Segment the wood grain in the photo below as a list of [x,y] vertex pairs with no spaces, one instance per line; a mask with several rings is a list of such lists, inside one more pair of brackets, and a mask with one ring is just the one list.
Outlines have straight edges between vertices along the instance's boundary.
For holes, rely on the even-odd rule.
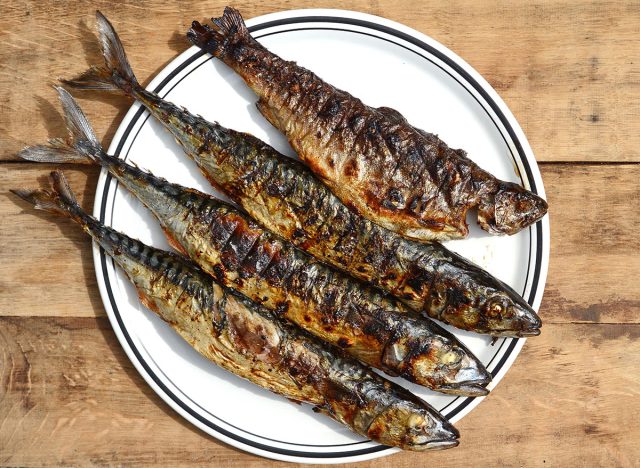
[[[597,322],[604,323],[640,323],[640,290],[637,286],[637,278],[640,273],[640,239],[636,234],[640,229],[640,218],[629,215],[640,202],[640,166],[560,165],[545,165],[541,168],[549,197],[552,232],[550,269],[541,314],[547,323]],[[0,315],[29,316],[95,316],[104,314],[95,281],[89,239],[70,222],[45,213],[34,214],[28,205],[10,196],[0,196],[0,212],[5,214],[0,228],[0,288],[13,294],[0,294]],[[46,176],[53,166],[13,163],[0,165],[1,193],[11,188],[38,186],[46,182]],[[67,166],[72,187],[84,194],[83,201],[85,208],[91,209],[97,174],[97,169],[78,166]],[[619,188],[613,192],[609,189],[614,183]]]
[[[7,466],[46,464],[132,464],[195,465],[205,463],[215,466],[264,466],[265,460],[232,449],[194,428],[171,410],[144,382],[128,360],[104,318],[0,318],[0,378],[2,393],[0,404],[0,464]],[[540,338],[528,340],[523,352],[504,380],[480,406],[458,424],[462,437],[461,446],[454,450],[428,454],[403,453],[361,465],[410,467],[427,463],[432,466],[467,466],[472,459],[475,466],[588,466],[637,465],[640,461],[640,427],[633,411],[620,412],[620,408],[633,406],[640,396],[640,326],[604,325],[551,325]],[[621,346],[627,349],[623,360],[619,354]],[[292,466],[273,462],[270,466]]]
[[[633,57],[640,48],[637,26],[640,22],[640,3],[602,1],[586,3],[580,0],[533,2],[465,1],[443,2],[400,2],[388,0],[344,0],[339,7],[380,15],[403,23],[431,36],[453,50],[471,64],[497,89],[522,125],[538,159],[542,161],[640,161],[640,135],[638,131],[620,132],[638,120],[640,109],[636,96],[640,85],[640,62]],[[95,39],[93,14],[96,7],[105,12],[121,35],[137,75],[145,83],[188,45],[183,36],[193,18],[200,20],[221,14],[225,3],[217,1],[156,1],[143,2],[40,2],[6,1],[0,7],[0,158],[9,159],[26,143],[40,140],[61,130],[50,85],[58,77],[76,74],[101,60]],[[82,104],[99,134],[109,141],[125,111],[127,100],[119,96],[94,95],[98,100],[83,100]],[[260,3],[242,1],[234,3],[248,18],[284,9],[334,7],[335,3],[313,0],[282,1],[268,0]]]
[[[429,454],[402,453],[359,466],[539,466],[640,466],[639,390],[640,386],[640,241],[637,208],[640,204],[640,134],[636,126],[640,115],[639,2],[560,0],[503,2],[496,0],[424,1],[344,0],[339,7],[379,15],[405,24],[433,37],[468,61],[501,95],[523,128],[539,161],[551,209],[551,262],[541,313],[545,323],[541,337],[530,339],[512,369],[487,400],[459,423],[463,444],[455,450]],[[94,33],[94,9],[101,9],[113,21],[124,42],[139,80],[145,83],[188,46],[183,37],[190,21],[220,15],[224,1],[149,1],[40,2],[32,1],[1,1],[0,7],[0,466],[85,465],[132,465],[190,466],[205,464],[222,467],[292,466],[249,455],[225,445],[199,431],[175,413],[144,382],[125,355],[107,321],[95,282],[90,241],[75,225],[32,210],[6,193],[9,188],[41,186],[52,167],[13,162],[20,147],[65,134],[51,85],[58,76],[70,76],[101,60]],[[121,96],[92,94],[79,99],[106,146],[131,102]],[[244,0],[233,4],[249,17],[287,9],[337,6],[325,0],[268,0],[257,3]],[[64,168],[85,209],[91,209],[98,172],[96,168],[75,166]]]
[[[96,284],[90,239],[72,222],[47,213],[36,211],[7,190],[19,188],[39,188],[48,186],[48,175],[54,166],[48,164],[15,163],[0,165],[0,212],[3,218],[0,227],[0,315],[88,316],[105,315]],[[64,172],[84,209],[91,213],[99,169],[94,167],[74,165],[65,167]]]

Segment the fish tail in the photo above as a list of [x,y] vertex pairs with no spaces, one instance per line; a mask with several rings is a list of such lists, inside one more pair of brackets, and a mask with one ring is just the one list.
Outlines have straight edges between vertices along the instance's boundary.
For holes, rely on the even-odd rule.
[[65,121],[69,135],[67,139],[49,139],[49,145],[39,145],[26,147],[16,155],[23,159],[36,162],[61,163],[81,163],[85,164],[98,163],[107,157],[86,117],[73,97],[64,89],[60,87],[55,87],[58,93],[63,108]]
[[193,22],[191,27],[187,34],[187,38],[195,45],[203,49],[216,56],[220,55],[228,45],[251,39],[250,34],[239,11],[231,7],[226,7],[222,16],[218,18],[212,18],[213,27],[207,25],[203,25],[196,21]]
[[78,89],[85,89],[119,91],[131,95],[139,85],[129,63],[123,46],[115,30],[109,21],[101,12],[97,10],[96,17],[102,51],[105,61],[105,66],[94,66],[79,76],[71,80],[61,80],[68,86]]
[[63,216],[73,219],[81,224],[84,224],[84,219],[87,215],[80,207],[63,173],[59,171],[53,171],[50,176],[51,181],[53,186],[53,190],[41,189],[32,190],[26,189],[12,189],[11,192],[32,205],[37,209]]

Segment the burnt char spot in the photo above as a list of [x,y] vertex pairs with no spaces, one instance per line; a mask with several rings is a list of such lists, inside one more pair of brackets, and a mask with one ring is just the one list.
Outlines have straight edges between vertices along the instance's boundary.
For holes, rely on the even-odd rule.
[[446,286],[448,293],[448,306],[453,308],[458,309],[464,305],[470,303],[471,299],[466,296],[463,289],[460,288],[448,281],[447,280]]
[[427,288],[433,281],[433,277],[429,273],[429,272],[421,268],[414,264],[411,264],[409,268],[406,276],[405,285],[417,292],[420,292]]
[[378,121],[374,120],[370,122],[369,123],[367,127],[366,132],[369,137],[374,137],[380,135],[380,134],[382,130]]
[[222,265],[218,264],[214,264],[212,267],[212,275],[216,281],[223,283],[226,275],[226,271],[224,267]]
[[297,240],[306,237],[306,232],[303,230],[299,228],[295,228],[292,233],[291,235],[294,240]]
[[324,293],[323,310],[331,311],[334,310],[338,296],[338,292],[337,288],[328,287]]
[[262,273],[271,261],[275,253],[272,245],[267,242],[263,242],[259,240],[253,250],[249,252],[243,263],[243,268],[249,273],[261,275]]
[[231,236],[236,227],[236,223],[231,222],[223,215],[216,213],[216,219],[211,223],[210,234],[210,238],[219,248],[222,244],[223,246]]
[[356,158],[351,158],[344,166],[344,167],[343,171],[345,176],[350,177],[356,177],[357,175],[357,170],[358,168]]
[[402,208],[405,204],[405,200],[402,194],[399,190],[395,189],[390,189],[387,194],[387,198],[382,202],[382,206],[388,209],[393,210],[398,210]]
[[268,195],[272,197],[285,198],[291,194],[294,189],[294,182],[290,181],[289,183],[283,183],[283,181],[279,179],[274,178],[271,182],[266,185],[265,189]]
[[276,303],[275,312],[275,313],[280,316],[284,315],[288,312],[289,308],[289,303],[284,301],[283,301]]
[[359,133],[362,129],[364,125],[365,121],[365,117],[359,114],[355,114],[348,120],[347,124],[348,128],[350,128],[353,132],[355,134]]
[[404,153],[405,163],[410,167],[416,166],[422,162],[422,157],[419,151],[413,146]]
[[287,255],[282,255],[280,249],[274,253],[270,264],[263,274],[264,278],[273,286],[281,286],[286,278],[288,277],[291,269],[291,263]]
[[408,208],[409,212],[419,214],[423,211],[425,207],[429,200],[428,196],[421,195],[414,198],[409,204]]
[[381,321],[377,320],[374,318],[368,318],[363,325],[362,330],[366,335],[370,336],[383,343],[386,342],[390,334],[390,331],[386,325]]
[[328,99],[324,106],[318,114],[318,117],[325,119],[334,117],[338,114],[341,109],[342,105],[338,97],[333,97]]
[[342,348],[345,348],[351,346],[352,343],[346,338],[344,337],[340,337],[337,342],[338,346]]
[[388,134],[385,141],[390,148],[397,151],[401,148],[402,139],[396,134],[394,133],[390,133],[392,134]]

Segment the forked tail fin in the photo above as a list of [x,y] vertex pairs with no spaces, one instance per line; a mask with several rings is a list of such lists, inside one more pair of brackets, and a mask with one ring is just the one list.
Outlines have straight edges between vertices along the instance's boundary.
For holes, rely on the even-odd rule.
[[121,91],[127,94],[131,94],[132,90],[139,85],[129,63],[122,44],[115,30],[109,21],[101,12],[97,10],[96,18],[102,51],[105,62],[105,66],[94,66],[79,76],[71,80],[62,80],[66,85],[79,89],[93,89],[98,90]]
[[205,50],[215,56],[219,56],[229,45],[252,39],[250,34],[239,11],[230,7],[226,7],[222,16],[218,18],[212,18],[213,27],[194,21],[191,28],[187,33],[188,39],[195,45]]
[[53,171],[50,176],[53,188],[53,190],[39,189],[34,190],[24,189],[11,190],[11,192],[31,204],[37,209],[57,214],[73,219],[80,224],[84,224],[83,221],[87,214],[81,209],[62,172],[58,171]]
[[26,160],[38,162],[61,163],[99,163],[106,156],[86,117],[74,99],[67,91],[60,87],[56,87],[63,110],[68,133],[68,139],[55,139],[49,140],[49,145],[38,145],[24,148],[16,156]]

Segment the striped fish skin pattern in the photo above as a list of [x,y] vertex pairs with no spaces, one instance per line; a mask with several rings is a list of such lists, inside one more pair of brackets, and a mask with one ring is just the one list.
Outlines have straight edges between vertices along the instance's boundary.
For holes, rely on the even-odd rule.
[[[441,392],[470,396],[487,395],[486,386],[491,378],[481,362],[452,335],[430,320],[413,313],[399,302],[350,276],[324,265],[253,222],[248,216],[228,206],[218,211],[221,202],[193,191],[150,178],[148,174],[126,172],[121,165],[119,170],[112,171],[129,190],[155,213],[173,246],[185,252],[218,280],[268,307],[317,336],[342,348],[365,363]],[[138,99],[183,142],[197,138],[203,139],[203,152],[207,146],[228,142],[230,137],[214,128],[206,135],[195,132],[194,123],[204,121],[146,91],[138,84],[128,63],[122,45],[113,28],[103,16],[98,19],[106,67],[94,67],[76,79],[64,82],[76,88],[120,90]],[[89,139],[88,123],[75,104],[67,103],[67,117],[71,129],[79,129],[79,139]],[[92,151],[76,143],[89,159],[108,161],[101,149]]]
[[422,243],[406,239],[368,220],[346,206],[301,163],[285,157],[257,138],[207,121],[143,89],[137,82],[116,32],[106,19],[98,17],[98,22],[106,67],[93,68],[83,75],[65,83],[78,88],[105,89],[123,92],[137,99],[169,130],[214,186],[227,194],[263,226],[323,261],[356,277],[380,287],[403,301],[415,310],[459,328],[495,336],[534,336],[540,333],[541,320],[529,305],[510,287],[467,260],[436,243]]
[[296,327],[283,323],[274,314],[237,293],[218,284],[200,269],[184,257],[148,246],[106,226],[81,210],[61,173],[55,171],[52,176],[54,190],[17,190],[13,192],[37,208],[70,217],[104,249],[105,254],[113,258],[134,285],[143,304],[163,319],[198,352],[219,366],[262,387],[292,400],[313,405],[316,411],[325,414],[360,434],[383,444],[416,451],[450,448],[458,445],[459,432],[433,408],[401,387],[374,373],[356,361],[325,345]]

